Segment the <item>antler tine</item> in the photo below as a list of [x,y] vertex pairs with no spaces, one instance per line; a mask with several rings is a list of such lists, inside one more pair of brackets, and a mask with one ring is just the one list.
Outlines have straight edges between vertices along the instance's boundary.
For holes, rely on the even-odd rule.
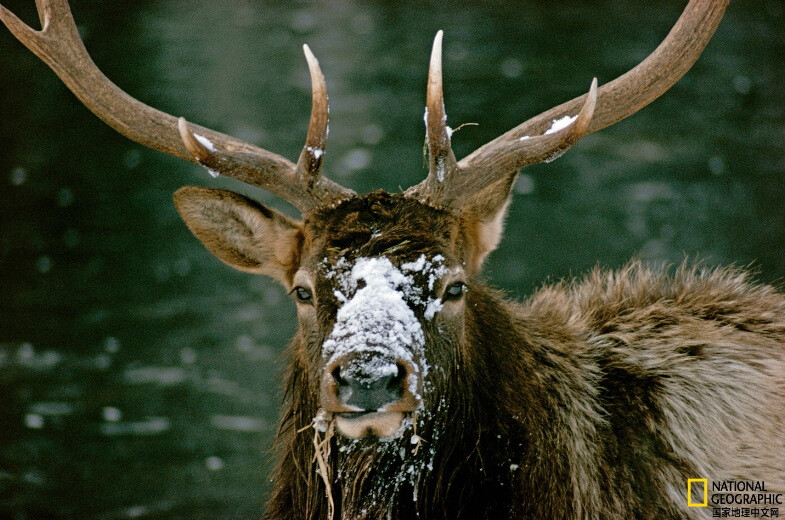
[[[425,117],[430,160],[430,169],[428,177],[418,185],[407,190],[406,195],[434,205],[460,208],[467,199],[488,186],[489,179],[460,168],[451,149],[450,133],[446,124],[446,114],[444,106],[442,82],[442,55],[441,50],[443,33],[439,30],[434,41],[430,64],[427,91],[427,105]],[[586,133],[592,118],[596,104],[597,92],[597,80],[594,78],[588,95],[578,115],[574,116],[569,124],[558,130],[531,139],[527,138],[520,140],[519,147],[528,151],[524,156],[527,162],[517,167],[540,162],[547,162],[560,156]]]
[[446,122],[447,118],[443,95],[442,50],[443,31],[439,30],[434,39],[430,61],[427,86],[425,119],[429,156],[429,174],[427,179],[428,189],[434,192],[439,192],[445,183],[449,183],[456,170],[457,161],[451,148],[451,137]]
[[[567,116],[567,123],[562,126],[556,126],[542,135],[519,139],[519,147],[526,152],[520,156],[526,159],[512,171],[517,174],[519,168],[527,165],[552,161],[559,157],[587,133],[594,115],[597,99],[597,79],[593,78],[589,92],[584,98],[584,103],[577,115]],[[406,192],[407,196],[412,196],[431,205],[451,207],[455,209],[461,209],[465,203],[479,193],[499,183],[511,184],[514,177],[501,168],[490,175],[482,175],[470,169],[458,166],[449,183],[446,183],[438,193],[429,186],[430,177]],[[497,161],[498,165],[506,158],[502,156]],[[502,189],[505,196],[508,190]],[[506,153],[500,149],[499,154]]]
[[[274,193],[305,212],[351,197],[355,193],[324,178],[312,179],[308,185],[297,175],[297,167],[288,159],[235,138],[200,126],[192,125],[146,105],[128,95],[104,76],[89,56],[80,37],[67,0],[36,0],[43,29],[38,31],[33,30],[7,9],[0,6],[0,19],[19,40],[47,64],[88,109],[120,133],[141,144],[185,160],[203,165],[213,170]],[[326,114],[324,134],[326,138]]]
[[253,167],[249,167],[238,152],[232,154],[233,161],[227,161],[226,153],[217,154],[213,143],[207,137],[192,133],[186,120],[181,117],[178,124],[180,136],[185,147],[198,163],[208,168],[212,172],[221,172],[267,190],[290,202],[304,213],[322,207],[329,206],[339,201],[352,197],[356,193],[321,176],[321,167],[327,140],[329,111],[325,81],[317,60],[308,46],[304,44],[303,49],[308,63],[312,84],[312,108],[306,142],[297,164],[282,173],[287,182],[280,182],[280,178]]
[[325,151],[328,131],[329,107],[325,81],[317,59],[307,45],[302,45],[308,63],[312,86],[312,108],[306,142],[297,164],[298,176],[311,185],[317,181],[321,173],[322,161]]
[[[42,28],[40,31],[36,31],[24,23],[19,18],[6,8],[0,5],[0,20],[7,26],[14,36],[30,48],[30,44],[40,47],[44,42],[44,37],[49,31],[49,22],[53,19],[52,12],[54,7],[62,7],[57,4],[53,5],[51,1],[47,0],[36,0],[37,9],[39,18]],[[40,51],[31,48],[36,54]]]

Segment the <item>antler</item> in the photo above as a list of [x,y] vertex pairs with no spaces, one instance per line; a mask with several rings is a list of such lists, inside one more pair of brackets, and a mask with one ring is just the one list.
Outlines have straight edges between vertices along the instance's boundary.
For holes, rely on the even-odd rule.
[[406,195],[430,204],[460,210],[469,199],[491,187],[500,188],[501,198],[497,205],[502,207],[517,172],[524,166],[554,160],[583,136],[611,125],[635,113],[665,92],[688,71],[700,55],[718,26],[730,0],[691,0],[666,38],[651,55],[630,71],[598,89],[595,77],[588,93],[535,116],[456,162],[450,146],[450,135],[444,111],[441,74],[441,31],[437,33],[432,52],[427,91],[426,128],[430,159],[430,173],[424,181],[406,191]]
[[88,109],[123,135],[143,145],[204,166],[215,172],[224,174],[269,191],[291,203],[301,211],[306,212],[352,197],[355,193],[321,176],[322,157],[325,149],[328,117],[326,86],[317,61],[308,47],[304,46],[312,81],[313,107],[305,146],[296,165],[283,157],[235,138],[185,121],[159,111],[131,97],[104,76],[89,56],[80,37],[67,0],[36,0],[42,28],[39,32],[28,26],[6,8],[0,6],[0,18],[14,36],[47,64]]

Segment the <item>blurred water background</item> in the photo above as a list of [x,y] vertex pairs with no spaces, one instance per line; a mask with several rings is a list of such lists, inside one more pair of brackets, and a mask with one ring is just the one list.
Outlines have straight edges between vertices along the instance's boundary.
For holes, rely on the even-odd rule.
[[[232,187],[292,214],[278,199],[127,141],[90,114],[43,64],[2,29],[0,40],[0,519],[250,519],[261,515],[280,396],[281,351],[295,328],[294,308],[281,288],[269,280],[233,271],[210,256],[185,228],[171,202],[172,191],[183,185]],[[89,51],[108,77],[149,105],[297,159],[310,111],[309,78],[300,45],[308,43],[322,62],[331,98],[331,127],[325,174],[357,191],[406,187],[422,180],[424,86],[430,44],[437,29],[445,29],[446,102],[451,126],[472,122],[453,137],[459,157],[537,113],[586,91],[594,75],[604,84],[635,65],[657,45],[680,13],[684,1],[586,0],[331,2],[177,1],[108,2],[73,0],[73,10]],[[666,95],[634,117],[584,140],[558,161],[525,170],[517,184],[504,241],[488,262],[488,278],[516,297],[524,297],[547,280],[585,272],[594,265],[619,266],[635,255],[651,261],[680,262],[686,255],[713,264],[754,264],[762,281],[777,283],[785,273],[785,4],[779,0],[733,3],[714,40],[692,71]],[[33,0],[2,0],[28,23],[37,23]]]

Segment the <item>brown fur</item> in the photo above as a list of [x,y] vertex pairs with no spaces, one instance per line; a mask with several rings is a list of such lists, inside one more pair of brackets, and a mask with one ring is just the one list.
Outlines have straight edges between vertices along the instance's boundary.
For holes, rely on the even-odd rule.
[[[484,285],[478,268],[501,236],[501,215],[482,222],[469,211],[458,216],[402,196],[376,192],[311,214],[300,224],[243,199],[230,197],[228,213],[247,215],[233,224],[234,237],[251,237],[252,249],[234,244],[233,249],[258,252],[257,264],[266,265],[273,250],[297,251],[291,267],[276,271],[287,288],[297,280],[314,287],[314,305],[298,305],[300,325],[290,346],[284,411],[276,444],[278,459],[265,519],[326,519],[328,514],[327,487],[316,470],[311,422],[318,411],[323,362],[320,346],[331,331],[339,304],[323,267],[362,257],[387,256],[396,266],[424,255],[444,255],[446,264],[462,271],[470,290],[460,302],[445,306],[432,321],[422,320],[430,366],[423,406],[416,414],[417,434],[425,441],[413,446],[411,427],[396,439],[382,441],[370,436],[355,441],[337,435],[330,440],[330,492],[336,507],[335,518],[380,519],[432,519],[551,518],[556,519],[707,518],[712,508],[686,508],[686,478],[764,481],[769,492],[785,492],[785,418],[785,297],[771,287],[754,284],[742,270],[682,266],[672,273],[633,262],[618,271],[596,270],[582,280],[546,285],[521,305]],[[226,194],[217,190],[184,191],[177,205],[199,237],[226,232],[214,214],[185,209],[225,204]],[[218,256],[231,264],[231,256],[219,250]],[[238,221],[263,230],[243,230]]]

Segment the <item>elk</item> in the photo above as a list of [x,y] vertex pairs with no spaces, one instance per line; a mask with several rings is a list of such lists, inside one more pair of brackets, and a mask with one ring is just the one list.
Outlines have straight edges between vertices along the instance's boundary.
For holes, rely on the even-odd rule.
[[770,286],[755,284],[744,270],[684,265],[672,272],[633,262],[616,271],[595,270],[584,278],[545,286],[523,303],[512,302],[481,281],[482,262],[499,242],[513,183],[521,167],[555,159],[584,136],[626,118],[668,90],[696,61],[720,22],[729,0],[691,0],[662,44],[634,69],[600,87],[594,79],[587,93],[524,122],[459,161],[452,151],[442,92],[441,31],[434,40],[428,76],[425,119],[429,172],[425,181],[400,193],[358,194],[321,176],[329,116],[324,79],[315,56],[304,46],[312,82],[312,110],[305,145],[296,164],[276,154],[145,106],[113,85],[92,62],[80,38],[66,0],[36,0],[43,30],[35,31],[2,6],[0,17],[13,34],[50,66],[81,101],[102,120],[132,140],[276,194],[303,214],[299,221],[230,191],[198,187],[183,187],[174,194],[175,205],[190,230],[218,259],[237,269],[274,278],[290,291],[297,307],[299,326],[288,348],[284,404],[276,445],[278,459],[265,519],[436,519],[544,518],[563,519],[708,518],[711,509],[687,507],[687,479],[763,481],[768,492],[785,493],[785,297]]

